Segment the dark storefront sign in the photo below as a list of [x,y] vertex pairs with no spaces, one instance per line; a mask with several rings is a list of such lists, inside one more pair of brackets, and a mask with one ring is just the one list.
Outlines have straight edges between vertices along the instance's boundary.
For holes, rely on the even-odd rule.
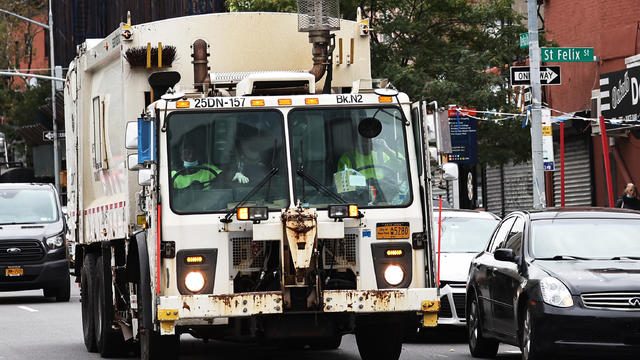
[[475,116],[475,110],[460,110],[460,113],[454,109],[449,109],[449,123],[451,140],[452,152],[448,156],[448,160],[454,162],[462,164],[473,164],[477,163],[477,157],[478,153],[477,146],[477,120],[467,115]]
[[601,105],[602,115],[607,119],[640,120],[640,93],[639,89],[640,71],[640,67],[635,67],[600,75],[600,83]]

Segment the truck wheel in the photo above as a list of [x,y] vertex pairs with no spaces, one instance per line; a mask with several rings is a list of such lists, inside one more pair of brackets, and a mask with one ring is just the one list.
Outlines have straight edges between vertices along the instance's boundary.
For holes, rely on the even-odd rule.
[[402,348],[402,339],[401,335],[398,331],[392,332],[386,330],[395,328],[395,326],[390,326],[382,325],[372,326],[370,323],[369,326],[358,327],[355,334],[357,346],[362,360],[376,360],[380,359],[389,360],[398,360],[400,356]]
[[95,317],[94,324],[97,349],[100,353],[102,357],[112,357],[116,355],[120,355],[124,349],[124,339],[121,331],[112,328],[115,319],[114,314],[110,262],[105,265],[104,255],[97,258],[96,267],[96,278],[94,290],[95,308]]
[[63,285],[55,290],[54,296],[56,297],[56,302],[67,302],[70,300],[71,290],[71,281],[69,272],[67,270],[67,273],[65,277],[65,281]]
[[96,269],[95,263],[96,259],[95,254],[89,253],[84,255],[84,259],[80,274],[81,280],[80,292],[81,298],[81,308],[82,318],[83,336],[86,349],[90,352],[96,352],[97,348],[95,334],[94,315],[94,310],[95,306],[93,298],[93,289],[95,285],[92,276]]
[[144,333],[139,334],[140,350],[140,360],[156,360],[160,359],[165,360],[175,360],[179,358],[180,339],[178,334],[161,336],[159,333],[151,330],[144,329]]
[[338,335],[334,336],[315,340],[310,343],[310,348],[318,350],[334,350],[339,348],[342,340],[342,335]]

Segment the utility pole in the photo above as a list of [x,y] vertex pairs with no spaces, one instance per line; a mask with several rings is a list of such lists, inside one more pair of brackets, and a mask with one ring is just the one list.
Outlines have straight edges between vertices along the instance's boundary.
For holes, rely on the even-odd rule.
[[532,98],[531,117],[531,138],[533,181],[533,209],[541,209],[546,208],[545,187],[543,161],[542,152],[542,133],[541,94],[540,71],[540,51],[538,37],[538,23],[537,0],[527,0],[528,4],[528,21],[529,43],[530,78]]

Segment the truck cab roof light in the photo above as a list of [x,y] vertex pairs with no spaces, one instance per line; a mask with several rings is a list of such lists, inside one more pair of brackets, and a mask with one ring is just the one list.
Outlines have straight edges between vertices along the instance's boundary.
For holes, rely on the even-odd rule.
[[292,105],[292,99],[278,99],[278,105],[284,106],[285,105]]
[[393,102],[393,98],[390,96],[379,96],[379,103],[389,103]]
[[251,106],[265,106],[265,101],[262,99],[254,99],[256,100],[251,100]]
[[305,98],[305,104],[310,105],[320,104],[319,103],[319,98]]
[[176,108],[189,108],[190,106],[190,102],[188,101],[177,101],[176,104]]

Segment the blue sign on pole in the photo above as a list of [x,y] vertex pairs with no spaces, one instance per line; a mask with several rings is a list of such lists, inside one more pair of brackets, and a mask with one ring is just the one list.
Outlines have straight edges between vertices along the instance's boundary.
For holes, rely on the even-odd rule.
[[467,115],[475,115],[475,111],[450,109],[449,112],[449,123],[451,139],[452,152],[448,156],[448,160],[454,162],[462,164],[473,164],[477,163],[478,154],[477,137],[477,120]]

